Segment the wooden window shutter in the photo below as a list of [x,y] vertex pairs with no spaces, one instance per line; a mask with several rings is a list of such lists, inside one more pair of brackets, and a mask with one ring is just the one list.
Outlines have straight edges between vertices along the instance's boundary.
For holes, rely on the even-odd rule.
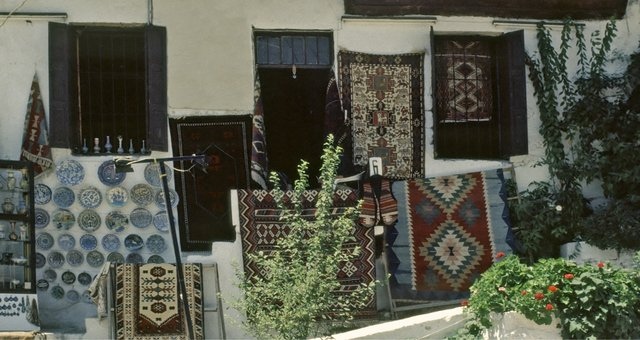
[[526,84],[524,38],[523,30],[506,33],[498,39],[496,51],[499,99],[500,139],[500,156],[505,157],[527,154],[528,148],[526,93]]
[[70,148],[72,143],[71,139],[71,129],[75,129],[76,123],[70,110],[74,109],[71,98],[74,98],[71,94],[75,87],[74,77],[70,65],[74,65],[76,56],[73,52],[75,49],[72,32],[68,25],[54,22],[49,22],[49,91],[50,103],[49,111],[50,143],[51,147],[64,148]]
[[147,63],[146,95],[147,97],[147,145],[151,150],[162,151],[168,151],[168,131],[167,104],[167,68],[166,45],[166,28],[158,26],[149,25],[145,27],[145,39]]

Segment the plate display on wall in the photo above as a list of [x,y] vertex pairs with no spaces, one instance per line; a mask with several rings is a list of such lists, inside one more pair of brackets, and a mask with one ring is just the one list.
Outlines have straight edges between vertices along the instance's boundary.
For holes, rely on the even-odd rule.
[[65,290],[61,287],[59,285],[55,285],[57,286],[52,287],[50,292],[51,296],[55,299],[62,299],[65,295]]
[[152,255],[147,259],[147,263],[165,263],[165,261],[163,257],[159,255],[155,254],[153,255]]
[[67,254],[67,263],[72,266],[75,267],[80,266],[84,261],[84,257],[83,253],[78,250],[73,249],[75,250],[70,250]]
[[156,213],[153,218],[153,223],[156,228],[160,231],[163,232],[167,232],[170,230],[170,226],[169,219],[167,211],[161,211],[157,213]]
[[[144,171],[144,176],[146,181],[151,185],[157,187],[162,187],[162,181],[160,175],[160,165],[157,163],[148,163]],[[166,175],[167,182],[170,182],[172,178],[172,171],[167,170]],[[166,170],[166,166],[165,169]]]
[[76,240],[75,239],[71,234],[65,233],[58,236],[58,246],[63,250],[69,251],[75,247]]
[[61,280],[66,284],[73,284],[76,280],[76,276],[73,272],[66,270],[68,271],[63,272],[61,276]]
[[87,286],[91,284],[92,280],[92,278],[90,274],[86,272],[81,272],[83,273],[78,274],[77,278],[78,282],[79,283],[84,286]]
[[78,223],[81,229],[87,232],[93,232],[98,229],[101,225],[101,218],[99,214],[95,211],[91,209],[86,209],[81,212],[78,216]]
[[153,216],[150,211],[145,208],[140,207],[135,209],[130,213],[129,217],[131,224],[138,228],[146,228],[151,224],[153,220]]
[[47,259],[49,264],[52,268],[59,268],[63,266],[65,262],[65,259],[63,254],[57,251],[53,251],[51,252],[50,252]]
[[36,183],[34,187],[34,202],[35,204],[42,205],[46,204],[51,201],[52,196],[52,192],[50,188],[46,185],[41,183]]
[[129,197],[127,190],[123,187],[119,186],[115,186],[107,190],[105,195],[106,197],[106,201],[113,207],[119,208],[124,206],[127,204]]
[[56,188],[53,192],[52,199],[56,205],[62,208],[68,208],[74,203],[75,199],[75,193],[70,188],[63,186]]
[[47,260],[45,256],[41,253],[40,252],[36,252],[36,256],[35,261],[36,268],[41,268],[45,266],[47,262]]
[[94,268],[97,268],[102,266],[105,260],[104,255],[100,252],[96,250],[94,250],[87,253],[86,260],[89,265]]
[[154,201],[155,194],[155,190],[148,184],[144,183],[140,183],[133,186],[130,190],[130,195],[131,199],[135,204],[143,207],[149,204]]
[[67,291],[65,295],[67,300],[68,300],[73,303],[77,303],[80,299],[81,298],[79,293],[76,290],[72,289],[68,291]]
[[[155,198],[155,202],[158,207],[162,209],[165,209],[166,205],[164,191],[159,189],[156,193]],[[177,192],[173,189],[169,189],[169,195],[170,199],[171,207],[174,208],[178,205],[179,201],[179,197]]]
[[107,257],[107,261],[114,263],[123,263],[125,262],[125,258],[121,253],[117,252],[111,252]]
[[88,209],[97,207],[101,204],[102,200],[102,195],[96,187],[90,186],[84,188],[79,192],[78,196],[78,200],[81,206]]
[[56,165],[56,174],[58,179],[61,184],[72,186],[81,183],[84,179],[85,174],[83,166],[77,161],[69,159],[61,162]]
[[115,162],[112,160],[107,160],[100,165],[98,171],[98,177],[100,181],[104,184],[108,186],[115,186],[121,184],[125,180],[126,176],[126,172],[116,173]]
[[120,246],[120,240],[118,236],[114,234],[107,234],[102,237],[101,243],[104,250],[111,252],[117,250]]
[[46,269],[43,274],[43,278],[49,282],[54,282],[57,278],[57,273],[55,270],[51,269]]
[[129,253],[126,258],[126,263],[144,263],[144,260],[141,254],[133,252],[135,253]]
[[149,251],[154,254],[159,254],[165,251],[167,247],[165,240],[162,236],[157,234],[153,234],[148,237],[146,242],[146,246]]
[[139,235],[135,234],[131,234],[127,236],[126,235],[124,242],[125,248],[130,251],[135,251],[140,249],[143,248],[144,244],[144,240]]
[[112,211],[107,214],[105,219],[105,223],[109,230],[117,232],[121,232],[126,229],[129,222],[126,215],[119,211]]
[[41,232],[36,238],[36,248],[40,250],[47,250],[51,249],[54,244],[54,239],[52,235],[47,232]]
[[57,208],[52,214],[52,220],[53,224],[57,229],[62,230],[68,230],[74,225],[75,221],[75,215],[70,211],[66,209],[62,208]]
[[79,242],[82,249],[88,251],[94,250],[97,246],[97,239],[94,235],[90,234],[85,234],[80,237]]
[[34,217],[35,227],[39,229],[46,227],[49,223],[50,219],[49,213],[45,210],[41,208],[35,208],[34,211]]

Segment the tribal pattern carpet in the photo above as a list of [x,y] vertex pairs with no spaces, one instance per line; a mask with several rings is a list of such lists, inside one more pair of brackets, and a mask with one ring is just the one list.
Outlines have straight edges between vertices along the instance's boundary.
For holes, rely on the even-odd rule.
[[424,54],[384,55],[374,55],[340,51],[338,56],[340,71],[339,75],[344,109],[349,112],[349,122],[351,126],[353,158],[354,165],[367,166],[369,157],[381,157],[383,164],[383,176],[394,179],[422,178],[424,173],[424,158],[423,65]]
[[387,259],[391,276],[390,281],[392,297],[399,300],[445,300],[465,298],[469,296],[468,289],[477,277],[492,265],[496,253],[500,251],[509,252],[510,248],[506,243],[506,235],[509,229],[508,215],[502,170],[491,171],[411,180],[393,183],[393,191],[398,201],[399,216],[398,222],[387,234]]
[[202,269],[200,264],[184,264],[184,278],[194,334],[189,337],[185,323],[184,308],[178,297],[178,284],[176,268],[175,264],[122,264],[116,263],[114,269],[115,275],[115,333],[117,339],[152,339],[156,340],[171,339],[204,339],[202,280]]
[[[286,236],[290,229],[278,219],[282,211],[277,206],[272,191],[258,190],[238,190],[238,194],[243,254],[252,254],[262,251],[267,254],[275,250],[278,239]],[[344,246],[352,249],[358,245],[361,250],[359,256],[352,261],[344,264],[337,275],[341,285],[340,290],[335,294],[345,294],[356,289],[362,283],[368,284],[375,280],[374,235],[373,228],[355,227],[353,240]],[[339,214],[347,208],[355,206],[359,199],[356,190],[346,189],[337,189],[334,198],[334,214]],[[308,189],[303,202],[303,213],[310,219],[314,217],[318,191]],[[255,275],[260,275],[260,269],[245,256],[244,261],[244,267],[245,273],[249,278]],[[360,316],[372,315],[376,314],[376,303],[374,294],[367,305],[367,309],[360,312]],[[286,196],[291,197],[292,192],[288,191]]]

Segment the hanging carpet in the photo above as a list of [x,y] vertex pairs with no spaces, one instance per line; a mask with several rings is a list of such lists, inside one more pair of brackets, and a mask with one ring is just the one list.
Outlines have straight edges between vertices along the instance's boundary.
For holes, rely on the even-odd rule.
[[47,122],[44,105],[42,100],[37,73],[33,79],[27,105],[24,127],[23,138],[20,155],[20,161],[30,161],[33,165],[34,173],[36,177],[44,173],[53,168],[53,164],[51,149],[49,143]]
[[370,157],[381,157],[383,164],[383,176],[394,179],[422,178],[424,173],[424,152],[423,71],[424,54],[374,55],[343,51],[338,53],[340,83],[344,109],[348,111],[352,137],[353,163],[365,168]]

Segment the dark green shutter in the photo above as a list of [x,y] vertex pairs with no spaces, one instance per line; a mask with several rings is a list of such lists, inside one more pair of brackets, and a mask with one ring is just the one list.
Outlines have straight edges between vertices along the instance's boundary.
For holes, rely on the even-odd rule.
[[160,151],[168,151],[168,140],[167,95],[167,68],[166,45],[166,28],[164,27],[149,25],[145,27],[145,39],[147,63],[147,82],[146,86],[147,106],[147,145],[151,150]]
[[71,31],[68,25],[54,22],[49,22],[49,95],[50,101],[49,110],[50,144],[52,147],[65,148],[70,148],[72,144],[71,137],[71,129],[76,125],[74,115],[70,112],[73,109],[71,92],[75,87],[74,77],[70,65],[75,64],[76,53],[73,53],[75,47]]

